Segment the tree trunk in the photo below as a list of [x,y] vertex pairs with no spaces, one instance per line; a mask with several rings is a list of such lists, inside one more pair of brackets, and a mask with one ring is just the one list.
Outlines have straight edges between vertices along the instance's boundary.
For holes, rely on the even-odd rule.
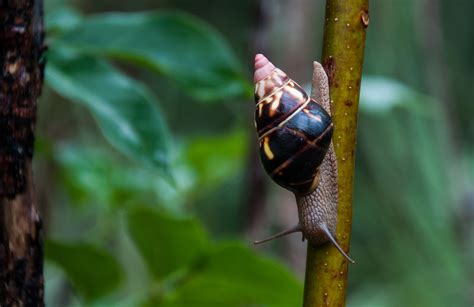
[[0,103],[0,306],[44,306],[43,253],[41,234],[41,220],[35,200],[32,176],[32,160],[34,145],[34,131],[37,98],[40,94],[43,78],[44,62],[42,55],[44,49],[43,40],[44,36],[42,6],[42,0],[0,0],[0,19],[2,23],[0,33],[0,52],[2,64]]

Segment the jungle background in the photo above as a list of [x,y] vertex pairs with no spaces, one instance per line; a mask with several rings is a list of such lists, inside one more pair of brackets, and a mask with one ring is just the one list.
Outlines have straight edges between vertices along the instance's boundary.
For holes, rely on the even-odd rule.
[[[309,83],[312,60],[320,59],[325,1],[250,1],[186,0],[72,1],[46,0],[45,11],[48,50],[45,83],[39,107],[34,173],[38,200],[44,218],[46,305],[58,306],[301,306],[306,245],[298,234],[256,248],[251,241],[295,224],[297,217],[293,196],[268,180],[258,159],[253,121],[254,110],[252,77],[254,53],[261,52],[301,84]],[[474,125],[472,121],[474,93],[474,21],[470,16],[474,3],[467,0],[371,0],[360,107],[355,182],[354,219],[350,254],[358,263],[350,266],[347,306],[473,306],[474,300]]]

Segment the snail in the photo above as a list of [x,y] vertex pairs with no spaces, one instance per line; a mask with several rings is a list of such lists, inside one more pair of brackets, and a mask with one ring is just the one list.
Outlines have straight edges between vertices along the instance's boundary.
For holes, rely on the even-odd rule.
[[311,245],[317,246],[330,241],[346,259],[354,263],[337,242],[335,234],[337,221],[338,193],[337,176],[337,163],[332,141],[333,125],[330,113],[329,98],[329,87],[326,73],[319,63],[314,62],[313,80],[317,81],[311,97],[294,81],[287,76],[283,71],[277,68],[263,55],[257,54],[255,58],[255,71],[254,75],[256,108],[255,113],[255,125],[257,132],[260,156],[264,169],[277,184],[289,190],[295,194],[298,210],[299,222],[296,226],[263,240],[255,241],[256,245],[296,232],[301,232]]

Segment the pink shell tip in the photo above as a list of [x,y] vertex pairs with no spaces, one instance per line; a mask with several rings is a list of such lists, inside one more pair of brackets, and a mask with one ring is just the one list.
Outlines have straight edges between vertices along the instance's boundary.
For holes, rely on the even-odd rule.
[[255,57],[255,66],[254,81],[255,83],[263,79],[272,72],[275,68],[275,67],[265,56],[261,54],[257,54]]

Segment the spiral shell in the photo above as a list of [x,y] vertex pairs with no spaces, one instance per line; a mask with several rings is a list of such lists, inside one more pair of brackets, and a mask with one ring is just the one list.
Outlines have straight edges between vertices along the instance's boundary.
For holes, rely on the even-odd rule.
[[275,182],[298,195],[303,195],[313,192],[319,183],[319,175],[318,168],[322,162],[331,142],[333,127],[330,115],[299,86],[296,82],[291,79],[281,70],[277,68],[262,55],[257,55],[256,59],[255,84],[255,100],[256,104],[255,117],[255,124],[259,141],[260,156],[265,169]]

